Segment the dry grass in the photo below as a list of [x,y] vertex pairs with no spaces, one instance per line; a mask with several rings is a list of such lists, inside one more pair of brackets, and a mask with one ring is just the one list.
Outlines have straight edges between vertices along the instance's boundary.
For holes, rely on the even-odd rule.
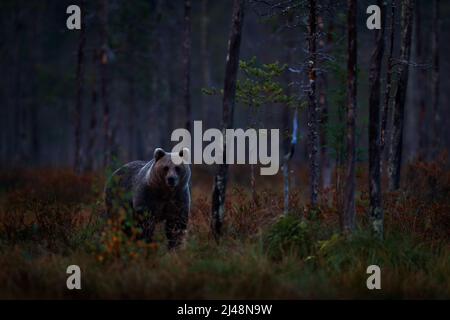
[[[359,228],[353,237],[345,239],[338,235],[338,212],[335,202],[335,190],[331,189],[323,193],[322,206],[317,210],[311,210],[305,205],[307,192],[307,171],[299,168],[291,198],[291,214],[287,217],[282,217],[281,177],[258,177],[257,204],[252,198],[245,168],[232,172],[232,182],[228,191],[224,236],[218,245],[210,234],[209,206],[212,177],[207,171],[196,169],[193,176],[193,205],[186,244],[180,251],[170,253],[165,249],[163,231],[158,228],[156,244],[147,244],[125,236],[116,222],[105,223],[101,218],[103,177],[93,174],[78,176],[67,170],[28,170],[0,174],[0,298],[155,298],[159,299],[188,298],[450,298],[450,223],[450,174],[443,160],[436,163],[413,163],[405,174],[406,189],[390,194],[385,194],[386,238],[383,243],[374,239],[365,231],[368,200],[364,174],[359,175],[360,187],[357,202]],[[369,264],[379,264],[382,268],[382,291],[369,291],[366,287],[366,269]],[[82,291],[70,291],[66,289],[66,267],[72,264],[78,264],[82,270]]]

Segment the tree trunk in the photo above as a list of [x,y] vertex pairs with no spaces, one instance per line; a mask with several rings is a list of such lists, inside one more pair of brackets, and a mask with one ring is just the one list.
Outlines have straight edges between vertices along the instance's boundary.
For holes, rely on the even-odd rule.
[[[76,81],[77,85],[76,101],[75,112],[74,121],[75,119],[74,134],[75,147],[74,158],[74,169],[77,173],[81,171],[81,161],[82,157],[81,144],[81,119],[83,99],[84,83],[84,56],[85,42],[86,42],[84,17],[82,17],[81,22],[81,29],[79,32],[79,39],[77,55]],[[85,0],[80,2],[82,12],[85,12],[86,4]]]
[[[290,105],[286,104],[284,107],[282,119],[283,125],[283,147],[284,153],[282,170],[283,174],[284,196],[284,202],[283,211],[285,215],[289,213],[290,181],[290,162],[294,154],[297,142],[298,128],[298,108],[296,107],[293,115]],[[293,54],[293,40],[290,36],[284,41],[288,44],[286,49],[287,53],[286,59],[288,66],[292,65],[294,59]],[[286,91],[288,97],[292,96],[292,82],[291,72],[287,71],[285,79],[287,88]],[[287,22],[290,26],[293,21],[293,13],[289,13]]]
[[127,153],[126,158],[130,161],[135,160],[136,149],[137,132],[136,128],[141,127],[138,122],[136,118],[136,83],[135,76],[136,72],[135,67],[135,53],[134,49],[136,42],[134,36],[135,28],[131,28],[127,33],[126,37],[127,53],[128,59],[127,90],[127,94],[128,98],[127,103],[128,110],[127,115]]
[[[232,128],[235,102],[237,76],[239,64],[239,58],[242,30],[244,18],[245,0],[234,0],[233,9],[231,29],[228,45],[228,50],[226,64],[224,85],[223,102],[222,129],[224,136],[226,128]],[[220,238],[225,211],[225,200],[228,170],[228,166],[226,163],[226,138],[224,142],[223,157],[224,163],[220,165],[217,173],[215,177],[212,196],[212,231],[217,241]]]
[[298,109],[296,108],[292,121],[292,129],[291,138],[288,147],[287,151],[284,156],[283,161],[283,166],[284,188],[284,213],[285,215],[289,213],[289,199],[290,189],[289,176],[290,178],[289,171],[289,163],[293,156],[295,151],[295,147],[297,143],[298,127]]
[[389,173],[389,191],[397,190],[400,185],[400,181],[402,157],[404,117],[404,110],[408,80],[411,45],[412,23],[412,19],[414,0],[403,0],[402,3],[401,26],[401,47],[400,54],[399,77],[394,103],[392,129],[392,135],[389,156],[388,175]]
[[369,86],[370,95],[369,100],[369,183],[370,203],[369,216],[374,233],[380,238],[383,238],[383,212],[381,202],[380,153],[380,76],[384,51],[385,7],[383,0],[377,0],[377,4],[381,9],[381,14],[382,24],[380,30],[375,30],[375,47],[371,57],[370,67]]
[[23,29],[22,12],[19,4],[14,5],[14,40],[15,38],[13,59],[14,71],[14,97],[13,108],[14,112],[13,121],[13,126],[14,130],[12,142],[14,155],[13,156],[13,165],[19,166],[24,164],[25,135],[24,124],[25,126],[24,116],[25,112],[24,111],[22,95],[23,95],[22,82],[22,65],[21,52],[22,54],[21,41]]
[[[209,23],[208,4],[209,0],[202,0],[201,23],[201,57],[202,79],[202,84],[204,88],[209,88],[211,85],[210,62],[210,58],[208,46],[208,35]],[[208,103],[210,99],[207,95],[203,94],[201,96],[201,113],[206,122],[211,125],[212,116],[212,112],[211,107]]]
[[184,0],[184,23],[183,46],[183,77],[184,81],[183,86],[183,96],[184,104],[186,115],[186,122],[185,127],[189,132],[191,128],[192,116],[191,106],[190,85],[190,77],[191,55],[191,0]]
[[432,39],[432,71],[431,92],[432,108],[434,116],[433,123],[433,160],[437,157],[439,151],[441,139],[441,115],[439,105],[439,84],[440,80],[439,73],[439,35],[440,23],[439,6],[440,0],[433,0]]
[[34,49],[31,55],[32,71],[34,75],[33,79],[31,82],[32,98],[30,114],[31,126],[30,134],[31,136],[31,159],[33,159],[33,164],[39,166],[40,164],[41,152],[41,143],[39,123],[40,122],[39,115],[40,104],[39,95],[39,72],[38,68],[39,64],[42,60],[42,39],[41,41],[42,23],[43,15],[47,8],[47,1],[41,1],[38,6],[36,6],[35,13],[33,16],[33,33],[32,38]]
[[357,4],[356,0],[348,0],[348,42],[347,87],[347,121],[346,144],[346,177],[344,195],[344,210],[341,219],[341,225],[344,233],[349,233],[353,231],[355,226],[355,176],[356,154],[356,135],[355,128],[357,104],[356,105],[357,85],[357,76],[356,72],[357,58],[357,47],[356,43],[357,39],[356,16],[357,8]]
[[[390,107],[392,87],[393,58],[394,45],[395,35],[395,20],[396,4],[396,0],[391,0],[390,30],[389,39],[389,51],[387,60],[386,81],[384,96],[383,106],[381,118],[381,126],[380,147],[380,151],[382,158],[386,143],[387,131],[387,126],[389,115],[391,112]],[[384,168],[381,164],[381,170]]]
[[[424,160],[427,153],[427,138],[426,117],[427,111],[426,113],[427,80],[425,67],[417,71],[418,75],[416,79],[417,103],[418,104],[417,108],[418,114],[417,119],[418,147],[417,154],[419,159]],[[425,59],[424,52],[423,41],[424,35],[422,29],[422,12],[418,7],[415,13],[415,53],[416,59],[419,63],[423,63]]]
[[312,207],[316,207],[318,202],[319,172],[319,143],[318,120],[318,113],[316,97],[316,63],[317,59],[316,44],[316,28],[317,24],[316,17],[316,0],[309,0],[308,38],[308,53],[309,55],[308,70],[309,88],[308,93],[308,140],[310,176],[310,201]]
[[100,63],[101,89],[101,93],[103,109],[103,128],[104,150],[103,166],[106,168],[110,163],[111,159],[112,138],[112,134],[110,126],[110,109],[108,93],[109,78],[108,71],[108,64],[109,60],[108,49],[109,51],[108,42],[108,0],[102,0],[100,4],[100,34],[101,40]]
[[98,61],[98,51],[94,50],[93,55],[93,64],[94,68],[93,73],[91,100],[90,106],[91,105],[89,126],[88,141],[86,150],[86,154],[84,168],[85,171],[91,171],[95,168],[95,164],[94,147],[96,142],[97,130],[97,104],[98,98],[97,81],[96,68]]
[[[325,190],[331,186],[331,178],[332,170],[330,157],[327,145],[328,143],[327,138],[328,116],[328,103],[326,90],[328,86],[328,78],[326,72],[322,72],[318,82],[319,92],[320,120],[320,152],[321,178],[320,182],[321,186],[320,189]],[[326,55],[329,51],[333,41],[333,22],[331,18],[328,24],[328,28],[326,42],[323,38],[319,40],[319,50]],[[324,33],[325,31],[323,18],[319,16],[319,25],[320,33]]]
[[135,154],[135,129],[136,123],[135,119],[136,109],[136,98],[135,85],[135,81],[133,73],[130,73],[128,81],[128,94],[129,98],[128,105],[128,125],[127,129],[128,133],[128,154],[127,156],[129,161],[133,161]]

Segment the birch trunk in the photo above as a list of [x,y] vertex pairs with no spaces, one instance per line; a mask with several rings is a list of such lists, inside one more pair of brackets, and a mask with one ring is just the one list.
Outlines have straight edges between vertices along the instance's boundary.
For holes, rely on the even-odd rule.
[[400,186],[400,182],[402,158],[403,139],[404,117],[404,111],[408,81],[411,45],[412,23],[412,19],[414,0],[402,0],[401,27],[401,47],[400,54],[399,77],[393,108],[393,117],[390,148],[388,169],[389,181],[389,191],[397,190]]
[[[381,125],[380,148],[380,152],[382,156],[384,152],[386,143],[387,131],[387,127],[389,116],[391,112],[390,108],[392,87],[393,58],[395,34],[396,0],[391,0],[390,28],[389,41],[389,51],[387,60],[386,81],[384,96],[383,106],[381,118]],[[381,170],[383,167],[381,165]]]
[[288,147],[287,151],[283,159],[283,165],[284,191],[284,213],[285,215],[289,213],[289,202],[290,186],[289,163],[293,156],[295,151],[295,147],[297,143],[298,127],[298,111],[296,108],[292,121],[292,129],[291,138]]
[[[235,102],[237,76],[238,70],[240,49],[242,30],[244,20],[245,0],[234,0],[233,9],[231,29],[228,45],[228,51],[226,61],[223,100],[223,106],[222,125],[224,137],[226,128],[232,128],[233,124],[233,118]],[[228,166],[226,163],[226,144],[225,139],[223,154],[224,163],[220,165],[217,173],[215,177],[212,196],[212,231],[217,241],[221,234],[225,210],[225,201],[228,172]]]
[[317,24],[316,17],[316,0],[309,0],[308,38],[308,52],[309,56],[308,67],[309,88],[308,93],[308,140],[310,176],[310,202],[312,207],[316,207],[318,203],[319,171],[319,141],[318,122],[319,112],[317,107],[316,94],[316,64],[317,60],[316,43],[316,28]]
[[[320,148],[321,178],[320,182],[322,191],[330,187],[331,185],[331,180],[332,170],[330,157],[327,145],[328,143],[327,138],[328,116],[328,103],[326,90],[328,86],[328,78],[326,72],[322,72],[318,82],[319,90],[320,121]],[[328,24],[328,28],[326,42],[323,38],[319,40],[319,49],[322,53],[327,54],[331,47],[333,40],[333,23],[331,18]],[[320,33],[325,33],[324,21],[323,17],[319,17],[319,25]]]
[[[284,201],[283,212],[285,215],[289,213],[290,181],[290,161],[294,155],[298,132],[298,109],[296,108],[294,113],[292,116],[292,111],[288,103],[284,107],[282,120],[283,122],[283,147],[284,153],[282,170],[283,174],[283,183]],[[290,37],[285,40],[287,44],[287,54],[286,59],[288,66],[292,65],[294,57],[293,56],[293,42]],[[286,76],[285,78],[287,90],[287,94],[290,98],[292,95],[292,91],[291,87],[292,81],[291,72],[286,72]],[[292,24],[293,14],[289,14],[288,19],[288,24]]]
[[370,203],[369,216],[374,233],[380,238],[383,238],[383,212],[381,202],[380,153],[380,76],[384,51],[385,7],[382,0],[378,0],[377,4],[381,9],[381,14],[382,24],[380,30],[375,30],[375,47],[371,57],[370,67],[369,88],[370,92],[369,103],[369,183]]
[[356,103],[357,87],[357,76],[356,72],[357,56],[357,48],[356,44],[357,38],[356,19],[357,5],[356,0],[348,0],[348,43],[347,86],[347,115],[346,150],[346,175],[344,195],[344,210],[341,219],[341,225],[344,233],[350,233],[354,230],[355,224],[355,176],[356,154],[356,138],[355,133],[356,113],[357,107]]

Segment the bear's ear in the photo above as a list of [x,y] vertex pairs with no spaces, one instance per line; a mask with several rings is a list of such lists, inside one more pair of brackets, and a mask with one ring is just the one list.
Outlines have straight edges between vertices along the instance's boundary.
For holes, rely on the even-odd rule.
[[162,158],[166,153],[163,149],[159,148],[156,148],[154,151],[154,156],[155,162]]
[[183,160],[185,163],[189,163],[190,159],[190,150],[188,148],[184,148],[179,151],[179,155]]

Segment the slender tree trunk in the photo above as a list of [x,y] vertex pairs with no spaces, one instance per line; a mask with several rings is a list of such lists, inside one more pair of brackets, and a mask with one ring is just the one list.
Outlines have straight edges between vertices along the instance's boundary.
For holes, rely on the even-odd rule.
[[290,189],[289,176],[290,178],[289,171],[289,163],[293,156],[295,151],[295,147],[297,143],[298,127],[298,110],[297,107],[293,115],[292,124],[292,131],[290,140],[287,151],[284,156],[283,161],[283,166],[284,188],[284,213],[285,215],[289,213],[289,199]]
[[400,54],[399,77],[394,103],[392,129],[392,136],[389,155],[389,163],[388,167],[389,181],[389,191],[397,190],[400,185],[403,141],[404,111],[408,81],[411,45],[412,23],[412,19],[414,0],[402,0],[401,29],[401,47]]
[[106,168],[110,163],[111,159],[112,137],[112,133],[110,125],[110,109],[108,93],[109,85],[108,62],[109,64],[108,49],[109,51],[108,42],[108,0],[102,0],[100,4],[100,34],[101,40],[100,63],[101,89],[101,93],[103,109],[103,128],[104,150],[103,166]]
[[[177,59],[176,51],[179,43],[173,40],[177,40],[176,36],[179,32],[180,27],[177,20],[169,19],[166,29],[160,29],[160,33],[158,37],[157,43],[159,43],[160,56],[164,56],[164,63],[165,69],[158,66],[158,81],[159,91],[161,91],[165,94],[160,94],[161,100],[160,107],[164,109],[165,117],[166,120],[164,124],[166,131],[161,131],[163,134],[161,145],[169,147],[170,141],[168,141],[171,134],[175,127],[185,126],[185,123],[181,124],[176,121],[178,117],[176,115],[185,111],[179,111],[177,106],[173,106],[172,100],[178,101],[179,93],[184,91],[179,91],[180,84],[178,73],[178,66],[172,62]],[[167,6],[160,9],[168,11],[170,15],[175,16],[174,8],[168,6],[168,2],[164,2]],[[169,35],[164,41],[163,37],[165,31]],[[184,101],[180,104],[184,107]],[[165,52],[169,52],[172,54],[165,54]],[[164,88],[168,88],[168,90],[163,90]],[[182,119],[184,123],[186,119]]]
[[[81,171],[82,152],[81,147],[81,119],[83,103],[84,81],[84,57],[85,43],[86,41],[84,17],[82,17],[81,22],[81,29],[79,32],[79,39],[77,55],[77,61],[76,76],[77,88],[76,99],[75,114],[74,118],[75,122],[74,131],[75,150],[74,155],[74,169],[77,173]],[[80,2],[83,13],[86,8],[86,4],[85,0]]]
[[317,60],[316,43],[316,29],[317,25],[316,0],[309,0],[308,38],[308,52],[309,56],[308,69],[309,86],[308,95],[308,140],[310,176],[310,198],[311,206],[316,207],[318,203],[319,171],[319,127],[318,122],[319,118],[316,97],[316,64]]
[[[339,134],[336,150],[335,169],[335,197],[336,207],[341,216],[344,209],[344,179],[343,177],[345,173],[344,167],[345,159],[344,160],[345,152],[345,136],[343,132],[341,137]],[[346,111],[346,106],[338,106],[337,111],[337,116],[339,125],[340,124],[344,123],[344,119]]]
[[[202,0],[201,23],[201,54],[202,76],[202,82],[204,88],[209,88],[211,85],[210,62],[210,58],[208,46],[209,24],[209,17],[208,8],[209,0]],[[212,116],[212,112],[211,107],[208,103],[210,99],[207,95],[203,94],[201,96],[201,113],[206,122],[210,124]]]
[[135,154],[135,131],[136,121],[135,123],[136,104],[135,81],[133,73],[131,73],[128,80],[128,94],[129,98],[128,105],[128,125],[127,129],[128,133],[128,154],[127,156],[129,161],[133,161]]
[[91,105],[89,126],[88,139],[84,169],[86,171],[92,171],[95,167],[95,162],[94,149],[96,141],[97,131],[97,103],[98,99],[97,80],[96,68],[98,61],[98,54],[97,50],[94,50],[93,55],[93,67],[94,65],[93,74],[91,98]]
[[341,225],[344,233],[349,233],[353,231],[355,226],[355,177],[356,155],[356,134],[355,129],[357,105],[356,97],[357,95],[357,76],[356,72],[357,58],[357,29],[356,24],[357,0],[348,0],[348,43],[347,88],[347,112],[346,153],[346,176],[344,196],[344,211],[341,218]]
[[22,11],[19,4],[16,4],[14,8],[14,37],[15,41],[14,46],[14,58],[13,62],[15,75],[14,76],[14,103],[13,101],[14,109],[13,124],[14,132],[12,142],[14,154],[13,157],[13,165],[18,166],[23,165],[24,161],[25,138],[24,125],[24,111],[22,95],[22,76],[21,39],[23,30]]
[[[289,201],[290,193],[290,162],[294,154],[297,142],[298,128],[298,108],[295,108],[295,111],[293,115],[289,103],[284,106],[282,121],[283,121],[283,147],[284,153],[282,171],[283,171],[284,191],[284,204],[283,211],[285,215],[289,213],[290,207]],[[287,55],[286,59],[288,66],[291,66],[293,62],[293,42],[290,36],[285,40],[287,43]],[[290,98],[292,94],[291,86],[292,82],[291,72],[286,72],[286,78],[285,78],[287,90],[287,94]],[[288,24],[291,25],[293,20],[293,15],[291,12],[288,17]]]
[[[418,98],[417,102],[418,104],[417,130],[418,136],[418,150],[417,154],[419,159],[424,159],[427,152],[427,139],[426,116],[426,100],[427,88],[426,71],[423,67],[418,71],[418,75],[416,81],[416,87]],[[423,40],[424,36],[422,29],[422,10],[415,10],[415,51],[416,59],[419,63],[423,63],[425,59],[424,54]]]
[[39,95],[39,72],[38,68],[39,64],[42,60],[42,40],[41,42],[42,23],[43,15],[46,10],[47,5],[47,1],[40,2],[36,9],[33,20],[33,34],[34,48],[31,55],[32,68],[34,76],[31,83],[33,100],[31,104],[30,116],[31,120],[31,158],[36,166],[40,165],[40,159],[41,155],[40,152],[41,148],[39,119],[39,108],[40,104]]
[[441,112],[439,106],[439,97],[440,93],[439,88],[440,79],[439,70],[439,47],[440,21],[439,6],[440,0],[433,0],[433,8],[432,31],[432,71],[431,92],[432,108],[434,116],[433,123],[433,156],[434,160],[437,157],[441,144]]
[[[257,167],[253,164],[250,164],[250,186],[253,203],[257,208],[259,205],[259,200],[258,195],[256,189],[256,184],[255,167]],[[260,121],[260,112],[259,108],[253,106],[253,101],[251,100],[248,106],[248,110],[251,110],[252,116],[251,114],[252,121],[251,128],[253,128],[257,131]]]
[[[395,24],[396,0],[391,0],[390,28],[389,41],[389,51],[387,60],[386,81],[386,85],[384,95],[383,107],[382,111],[381,120],[380,151],[382,158],[386,143],[387,131],[387,125],[390,112],[390,105],[392,90],[392,84],[393,62],[393,57],[395,34]],[[384,168],[381,166],[381,170]]]
[[[169,37],[163,41],[161,36],[162,26],[158,24],[155,28],[155,33],[153,36],[152,51],[151,60],[152,58],[151,81],[151,107],[166,121],[158,121],[156,124],[159,130],[159,147],[166,148],[167,146],[166,140],[170,133],[171,127],[169,124],[169,117],[168,115],[172,108],[164,108],[164,103],[165,103],[163,87],[165,87],[163,81],[168,77],[167,73],[172,73],[171,65],[167,61],[171,59],[162,53],[166,49],[168,55],[172,53],[171,47],[163,48],[163,45],[170,41],[171,33],[169,33]],[[156,16],[161,16],[161,1],[158,1],[156,5]],[[145,152],[147,155],[151,155],[153,151],[149,145]],[[169,71],[164,75],[162,74],[161,69],[166,69]],[[167,86],[170,91],[169,81],[167,81]],[[162,57],[162,61],[157,60]],[[150,117],[154,117],[153,116],[150,112]]]
[[128,95],[127,106],[128,110],[127,115],[127,137],[128,141],[127,146],[127,153],[126,158],[130,161],[134,160],[137,152],[136,143],[138,131],[137,128],[142,127],[139,123],[140,119],[136,119],[136,83],[135,76],[136,72],[135,67],[135,46],[136,42],[135,37],[136,27],[132,26],[128,31],[126,35],[126,49],[128,58],[127,87],[127,97]]
[[[244,20],[245,0],[234,0],[231,29],[228,45],[228,50],[226,62],[223,101],[222,130],[225,137],[225,130],[233,127],[233,120],[235,101],[237,78],[242,30]],[[212,196],[212,229],[217,241],[220,238],[225,211],[225,199],[228,174],[228,166],[226,163],[226,143],[224,140],[223,159],[224,163],[220,165],[217,173],[215,177]]]
[[[328,143],[327,138],[328,116],[328,103],[326,91],[328,84],[328,77],[326,72],[322,72],[318,82],[319,92],[320,119],[320,142],[321,150],[320,148],[321,178],[320,182],[321,184],[321,190],[331,187],[331,177],[332,171],[330,158],[327,145]],[[331,18],[328,24],[328,29],[326,41],[322,38],[319,42],[320,51],[324,53],[328,53],[333,41],[333,22]],[[319,17],[319,24],[320,32],[324,34],[324,22],[322,17]]]
[[[175,121],[177,117],[175,116],[179,111],[175,105],[175,107],[171,105],[171,101],[172,97],[179,97],[178,84],[178,78],[176,75],[176,68],[172,62],[176,57],[172,56],[173,57],[168,56],[166,60],[166,70],[169,70],[169,74],[166,74],[166,77],[162,76],[159,77],[158,85],[160,90],[165,87],[168,88],[163,96],[161,95],[162,102],[160,104],[161,108],[164,108],[166,120],[164,124],[167,134],[163,137],[162,146],[166,146],[169,147],[169,143],[168,138],[176,127],[180,125]],[[171,53],[174,46],[166,43]],[[167,73],[162,68],[158,68],[159,74],[163,73]],[[165,48],[160,52],[165,52]]]
[[183,88],[183,96],[184,104],[186,115],[186,122],[185,127],[189,132],[191,128],[192,116],[191,106],[190,83],[190,78],[191,56],[191,0],[184,0],[184,23],[183,46],[183,71],[184,73],[183,77],[184,81]]
[[381,188],[380,165],[380,107],[380,77],[384,52],[385,6],[382,0],[377,0],[377,4],[381,9],[381,14],[382,24],[380,30],[375,30],[375,47],[371,57],[369,82],[370,86],[369,109],[369,181],[370,203],[369,216],[374,233],[381,238],[383,237],[383,212],[381,204]]

